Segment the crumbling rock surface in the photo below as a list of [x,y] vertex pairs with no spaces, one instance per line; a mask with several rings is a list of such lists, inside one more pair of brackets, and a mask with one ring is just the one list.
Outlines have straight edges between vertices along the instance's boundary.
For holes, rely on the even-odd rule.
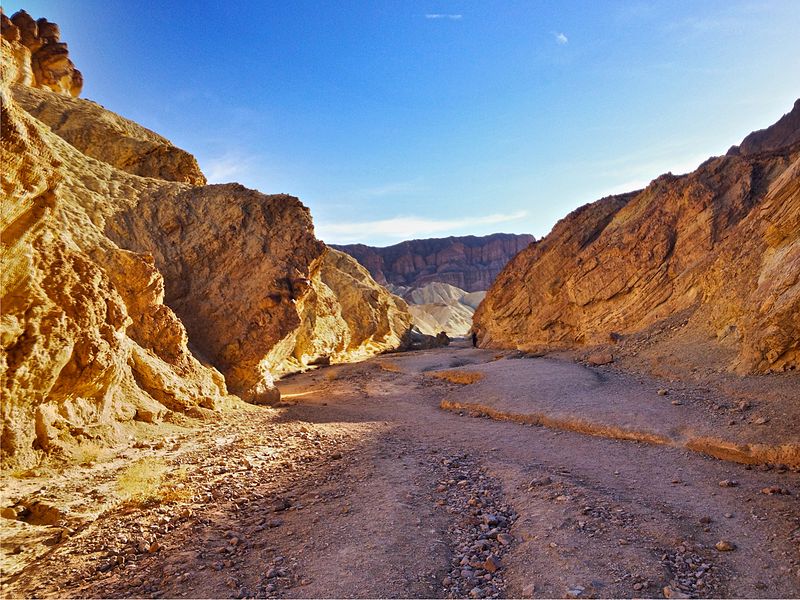
[[468,292],[487,290],[507,262],[534,240],[533,236],[526,234],[508,234],[498,233],[482,237],[470,236],[405,241],[389,247],[379,248],[358,244],[339,246],[334,247],[351,255],[368,269],[379,284],[409,287],[421,287],[430,282],[440,282],[452,285]]
[[194,156],[175,146],[165,138],[88,100],[55,96],[43,90],[18,85],[12,87],[14,99],[23,109],[50,127],[52,131],[85,154],[132,174],[195,185],[204,185],[206,180]]
[[42,452],[68,459],[76,440],[114,440],[129,434],[137,421],[154,422],[172,411],[191,412],[199,407],[211,408],[227,393],[222,375],[201,363],[189,352],[185,329],[172,311],[163,304],[163,280],[149,256],[123,250],[105,237],[98,225],[121,195],[141,193],[155,182],[127,175],[97,161],[89,160],[15,105],[6,87],[2,94],[2,250],[2,336],[0,348],[0,375],[2,383],[2,465],[30,466],[40,460]]
[[20,10],[9,19],[5,14],[0,14],[0,27],[3,39],[9,44],[8,49],[10,63],[5,74],[7,83],[18,83],[32,87],[45,89],[74,98],[80,94],[83,84],[83,77],[69,58],[67,44],[59,41],[60,31],[57,25],[42,18],[35,20],[24,10]]
[[406,344],[413,334],[405,304],[377,285],[355,261],[327,249],[314,235],[310,212],[296,197],[268,196],[236,184],[206,186],[194,159],[155,134],[90,102],[75,99],[23,73],[20,59],[35,30],[44,43],[57,38],[57,28],[16,15],[11,21],[3,16],[2,65],[2,271],[2,334],[0,338],[0,387],[2,391],[2,466],[34,466],[46,456],[70,459],[80,441],[112,443],[136,434],[142,424],[177,418],[176,413],[198,416],[224,402],[235,402],[227,387],[253,403],[271,402],[280,397],[272,377],[317,361],[355,360]]
[[[742,372],[766,372],[800,367],[800,142],[781,147],[781,142],[798,138],[785,132],[787,124],[798,123],[800,103],[776,125],[783,133],[773,135],[772,128],[758,134],[758,141],[742,145],[760,149],[709,159],[694,172],[684,176],[662,175],[641,192],[605,198],[580,208],[561,220],[544,239],[520,253],[500,274],[474,317],[483,346],[521,348],[571,348],[602,344],[652,327],[678,313],[686,315],[686,330],[692,332],[691,346],[709,346],[708,363],[718,350],[722,367]],[[677,345],[669,351],[677,356],[689,349]]]

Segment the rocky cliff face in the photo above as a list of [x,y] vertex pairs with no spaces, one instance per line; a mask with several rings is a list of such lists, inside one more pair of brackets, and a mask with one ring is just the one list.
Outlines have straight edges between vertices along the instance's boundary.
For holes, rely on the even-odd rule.
[[[102,234],[102,223],[116,202],[158,186],[158,182],[132,176],[88,159],[14,104],[6,87],[1,88],[2,100],[2,233],[2,337],[0,351],[0,373],[2,384],[2,460],[4,465],[32,465],[44,454],[68,458],[76,440],[116,440],[135,431],[138,422],[154,422],[174,411],[196,414],[200,407],[211,408],[227,394],[223,377],[213,368],[201,364],[189,351],[186,331],[174,312],[163,303],[164,281],[150,256],[121,248]],[[8,42],[3,39],[4,61]]]
[[409,335],[410,319],[404,303],[376,284],[364,269],[315,239],[309,210],[292,196],[268,196],[235,184],[207,186],[194,158],[157,135],[91,102],[75,99],[77,77],[64,51],[60,66],[70,65],[69,77],[44,60],[27,59],[58,39],[57,28],[19,13],[3,20],[2,61],[2,246],[2,331],[0,353],[0,385],[2,389],[2,466],[31,466],[46,456],[68,459],[80,441],[113,442],[135,434],[143,424],[177,418],[177,412],[196,417],[224,403],[237,401],[227,389],[256,404],[278,398],[272,377],[317,361],[349,361],[398,347]]
[[800,155],[799,103],[773,128],[748,136],[738,151],[707,161],[693,173],[678,177],[667,174],[656,179],[642,192],[605,198],[575,211],[559,222],[545,239],[521,252],[501,273],[474,317],[484,345],[525,348],[560,348],[602,344],[648,329],[679,316],[684,328],[692,333],[692,345],[709,346],[709,362],[717,349],[722,366],[742,372],[781,370],[800,367],[800,193],[798,173]]
[[407,287],[421,287],[430,282],[440,282],[452,285],[468,292],[486,290],[508,261],[535,240],[532,235],[493,234],[485,237],[470,236],[406,241],[399,244],[383,248],[377,248],[359,244],[333,247],[348,253],[365,266],[378,283]]
[[73,97],[80,95],[83,83],[82,75],[69,58],[66,44],[59,41],[60,31],[57,25],[42,18],[35,21],[26,11],[19,11],[10,18],[0,12],[0,30],[3,39],[9,43],[6,48],[8,65],[4,81],[47,90]]

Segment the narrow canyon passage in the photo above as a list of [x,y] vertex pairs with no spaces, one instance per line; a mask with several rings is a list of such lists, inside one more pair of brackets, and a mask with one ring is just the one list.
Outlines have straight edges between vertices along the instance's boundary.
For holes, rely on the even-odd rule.
[[[684,448],[608,438],[488,418],[439,408],[445,398],[481,403],[474,395],[479,385],[458,385],[434,375],[443,371],[468,373],[478,368],[513,368],[521,377],[542,359],[512,360],[512,355],[457,346],[435,350],[389,355],[358,364],[335,366],[287,378],[280,385],[287,407],[228,412],[201,433],[184,436],[170,460],[189,469],[187,484],[197,489],[192,501],[110,510],[5,582],[4,593],[42,596],[145,597],[663,597],[797,597],[800,593],[800,512],[797,501],[800,474],[784,468],[753,467],[712,458]],[[613,374],[588,378],[598,398],[619,383]],[[564,369],[579,379],[586,367],[564,362]],[[641,383],[658,389],[659,381]]]

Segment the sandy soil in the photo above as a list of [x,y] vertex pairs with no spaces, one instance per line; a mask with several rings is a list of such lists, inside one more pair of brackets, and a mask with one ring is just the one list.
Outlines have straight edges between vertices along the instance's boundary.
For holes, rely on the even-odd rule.
[[[675,440],[678,426],[737,433],[728,437],[774,444],[797,433],[788,426],[794,413],[769,413],[767,426],[753,424],[763,410],[789,410],[790,404],[738,408],[740,398],[726,392],[664,382],[550,358],[526,358],[456,345],[443,349],[385,356],[361,364],[330,367],[285,379],[280,385],[287,405],[277,409],[245,407],[225,412],[199,430],[175,425],[166,438],[126,449],[107,460],[61,473],[6,480],[4,505],[39,502],[38,524],[3,518],[3,596],[78,597],[800,597],[800,473],[780,465],[750,465],[714,458],[684,444],[650,443],[503,419],[502,408],[493,420],[480,410],[441,410],[442,401],[488,404],[491,399],[512,401],[515,412],[580,416],[581,421],[638,430],[646,426]],[[119,503],[114,491],[125,466],[143,456],[158,457],[167,467],[171,494],[156,501]],[[429,376],[441,370],[480,371],[484,376],[468,386]]]

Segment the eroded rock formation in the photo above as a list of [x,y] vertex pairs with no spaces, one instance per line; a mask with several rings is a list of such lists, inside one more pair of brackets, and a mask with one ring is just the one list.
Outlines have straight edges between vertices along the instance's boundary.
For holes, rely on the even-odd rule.
[[8,83],[16,83],[33,87],[46,89],[72,97],[79,96],[83,85],[83,77],[69,58],[67,44],[59,41],[60,35],[59,27],[43,18],[35,20],[22,9],[9,18],[0,12],[0,29],[3,39],[9,42],[6,52],[8,53],[4,80]]
[[[177,412],[198,416],[226,401],[237,402],[227,389],[255,403],[278,399],[272,377],[317,361],[354,361],[408,342],[411,321],[404,302],[376,284],[361,266],[315,239],[309,210],[295,197],[265,195],[236,184],[207,186],[194,158],[157,135],[91,102],[77,99],[76,74],[53,25],[20,13],[3,20],[1,101],[2,105],[2,331],[0,353],[3,466],[30,466],[46,455],[68,458],[79,440],[117,441],[137,432],[140,425],[174,417]],[[49,44],[64,50],[61,62],[51,63],[34,58]],[[54,65],[69,66],[62,74]]]
[[640,192],[606,198],[580,208],[561,220],[547,237],[520,253],[500,274],[474,317],[484,345],[523,348],[571,348],[605,343],[648,328],[679,314],[687,331],[693,332],[691,345],[703,348],[710,364],[718,357],[722,367],[742,372],[762,372],[800,367],[800,126],[800,102],[793,110],[773,127],[749,136],[737,151],[707,161],[694,172],[684,176],[662,175]]
[[78,439],[114,439],[130,432],[136,421],[152,422],[172,411],[193,412],[198,406],[211,408],[227,394],[222,376],[215,369],[201,364],[188,350],[186,330],[172,311],[163,304],[164,282],[150,256],[121,248],[103,235],[101,225],[120,191],[128,197],[157,186],[157,182],[124,174],[105,164],[89,160],[15,105],[4,86],[2,96],[2,280],[2,346],[0,350],[0,372],[2,376],[2,455],[4,465],[31,465],[45,452],[67,458],[73,442]]
[[511,258],[534,241],[533,236],[525,234],[507,234],[499,233],[481,237],[471,236],[405,241],[389,247],[379,248],[358,244],[333,247],[348,253],[366,267],[379,284],[409,287],[421,287],[430,282],[443,282],[469,292],[487,290],[497,275]]

